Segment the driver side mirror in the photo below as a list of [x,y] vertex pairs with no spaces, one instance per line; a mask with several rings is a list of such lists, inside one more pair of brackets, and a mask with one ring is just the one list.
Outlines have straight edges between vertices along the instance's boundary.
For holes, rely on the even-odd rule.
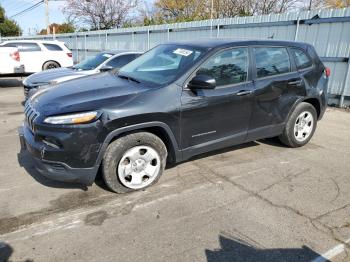
[[213,78],[209,76],[205,75],[197,75],[189,82],[187,87],[192,90],[209,89],[214,89],[216,86],[216,80]]
[[99,69],[101,73],[102,72],[106,72],[111,70],[115,68],[114,67],[106,65],[103,66]]

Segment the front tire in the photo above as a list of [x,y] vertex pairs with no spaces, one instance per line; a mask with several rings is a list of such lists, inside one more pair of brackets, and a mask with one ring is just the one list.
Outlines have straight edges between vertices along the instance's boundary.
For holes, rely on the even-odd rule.
[[167,156],[167,149],[163,142],[159,137],[147,132],[137,132],[121,137],[114,141],[108,146],[103,159],[102,174],[104,180],[108,188],[117,193],[125,193],[143,189],[156,183],[162,174],[165,168]]
[[317,113],[315,109],[311,104],[305,102],[301,102],[303,103],[298,104],[295,109],[290,116],[286,124],[283,133],[279,137],[280,141],[284,144],[292,148],[304,146],[306,144],[310,141],[316,129],[317,125]]

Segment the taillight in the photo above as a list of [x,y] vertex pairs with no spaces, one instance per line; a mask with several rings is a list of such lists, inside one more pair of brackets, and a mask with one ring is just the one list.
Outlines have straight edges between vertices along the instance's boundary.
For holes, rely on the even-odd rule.
[[68,57],[72,58],[70,57],[72,57],[72,53],[67,53]]
[[331,72],[329,67],[326,67],[324,71],[325,71],[325,73],[326,77],[330,77]]
[[10,54],[11,58],[17,61],[20,61],[20,55],[18,51],[16,51]]

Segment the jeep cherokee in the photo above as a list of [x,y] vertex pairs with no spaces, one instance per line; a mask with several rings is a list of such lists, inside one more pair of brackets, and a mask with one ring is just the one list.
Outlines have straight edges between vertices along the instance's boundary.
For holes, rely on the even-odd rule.
[[330,72],[321,62],[313,47],[309,44],[283,41],[261,40],[238,41],[213,39],[199,42],[182,42],[162,44],[157,46],[122,68],[118,73],[107,72],[61,83],[52,88],[37,93],[25,104],[25,122],[19,131],[22,148],[27,149],[34,158],[36,168],[45,176],[57,180],[92,184],[100,167],[106,185],[115,192],[122,193],[145,188],[155,183],[162,174],[167,162],[177,163],[202,153],[267,137],[278,137],[286,146],[297,147],[305,145],[314,134],[318,120],[322,118],[326,107],[327,85]]

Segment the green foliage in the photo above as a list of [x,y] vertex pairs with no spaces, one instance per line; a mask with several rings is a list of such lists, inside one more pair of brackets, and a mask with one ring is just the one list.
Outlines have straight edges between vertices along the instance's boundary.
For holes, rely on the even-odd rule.
[[0,32],[1,36],[17,36],[21,34],[22,33],[20,28],[16,22],[7,18],[5,12],[5,11],[0,5]]
[[[56,34],[67,33],[71,33],[75,32],[75,28],[73,24],[69,22],[67,22],[65,23],[60,24],[54,23],[50,24],[50,33],[52,34],[55,27],[55,32]],[[47,29],[43,29],[37,34],[42,35],[46,35],[47,33]]]

